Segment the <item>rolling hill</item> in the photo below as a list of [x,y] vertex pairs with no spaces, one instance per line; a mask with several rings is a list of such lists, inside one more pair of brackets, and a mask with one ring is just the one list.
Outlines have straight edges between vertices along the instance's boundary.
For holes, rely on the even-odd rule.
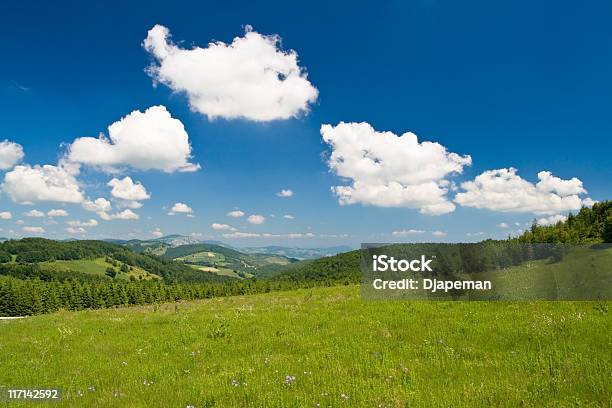
[[164,259],[151,254],[135,252],[125,246],[113,243],[92,240],[74,241],[56,241],[40,238],[25,238],[20,240],[10,240],[0,243],[0,275],[7,275],[22,278],[39,278],[45,280],[60,280],[79,279],[88,281],[110,279],[163,279],[166,283],[181,282],[199,282],[222,281],[230,278],[196,270],[180,262]]

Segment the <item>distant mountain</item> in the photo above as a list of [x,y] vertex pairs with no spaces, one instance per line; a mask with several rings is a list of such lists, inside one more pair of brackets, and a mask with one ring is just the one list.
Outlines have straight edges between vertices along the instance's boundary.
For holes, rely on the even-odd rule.
[[346,246],[340,246],[316,248],[282,247],[284,246],[266,246],[262,247],[251,247],[239,248],[240,251],[251,254],[265,254],[278,255],[301,260],[308,259],[316,259],[324,257],[332,256],[337,254],[351,251],[353,248]]

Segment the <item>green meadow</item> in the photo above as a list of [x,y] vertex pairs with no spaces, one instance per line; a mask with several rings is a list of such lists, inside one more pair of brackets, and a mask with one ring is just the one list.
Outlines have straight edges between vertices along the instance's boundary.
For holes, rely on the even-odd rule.
[[612,323],[608,302],[365,302],[360,299],[358,286],[350,285],[168,304],[73,312],[62,312],[0,322],[0,387],[60,387],[63,393],[61,402],[51,406],[202,407],[433,407],[514,406],[597,407],[612,405]]

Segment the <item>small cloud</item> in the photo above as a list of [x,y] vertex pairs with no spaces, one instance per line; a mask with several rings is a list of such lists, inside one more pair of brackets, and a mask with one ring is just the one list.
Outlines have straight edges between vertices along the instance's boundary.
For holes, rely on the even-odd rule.
[[183,214],[189,214],[193,213],[193,209],[186,204],[181,202],[176,202],[172,207],[168,213],[168,215]]
[[34,209],[24,213],[25,216],[30,217],[38,218],[46,216],[44,215],[46,214],[38,210]]
[[124,210],[113,214],[101,213],[99,214],[101,218],[108,221],[111,220],[135,220],[139,219],[139,215],[135,213],[130,209],[126,209]]
[[4,212],[0,212],[0,219],[5,220],[13,219],[12,218],[12,213],[8,211],[2,211]]
[[278,197],[287,198],[291,197],[295,194],[294,193],[291,189],[283,189],[277,193],[276,194]]
[[504,222],[501,222],[501,223],[497,225],[501,228],[508,228],[508,224]]
[[226,214],[228,217],[236,218],[240,218],[244,216],[246,214],[242,211],[238,210],[234,210],[229,212]]
[[68,212],[62,209],[53,209],[49,211],[48,210],[47,215],[50,217],[65,217],[69,215]]
[[87,221],[68,221],[67,224],[72,227],[94,227],[98,225],[98,221],[94,219],[90,219]]
[[24,221],[19,219],[20,220],[16,220],[15,223],[15,224],[20,225],[24,224]]
[[259,225],[264,223],[266,219],[265,218],[264,216],[256,214],[252,215],[250,215],[247,219],[247,220],[249,223]]
[[233,227],[227,224],[216,223],[212,223],[214,224],[211,224],[211,228],[218,231],[224,231],[226,230],[235,231],[237,230]]
[[438,237],[444,237],[448,235],[448,233],[443,231],[432,231],[432,235]]
[[477,232],[471,233],[473,232],[470,232],[466,233],[466,236],[471,237],[475,237],[484,235],[484,232]]
[[151,233],[154,237],[159,238],[163,236],[163,232],[159,229],[161,228],[155,228]]
[[65,231],[70,234],[82,234],[86,233],[86,230],[84,228],[80,227],[67,227],[66,229],[65,227]]
[[394,236],[405,236],[421,234],[425,233],[425,230],[409,229],[408,230],[404,229],[404,230],[393,231],[392,234]]
[[295,218],[294,216],[289,214],[286,214],[284,215],[283,216],[284,219],[294,220]]
[[40,234],[45,233],[45,232],[44,228],[40,227],[25,226],[24,228],[23,226],[23,231],[27,233],[36,234]]

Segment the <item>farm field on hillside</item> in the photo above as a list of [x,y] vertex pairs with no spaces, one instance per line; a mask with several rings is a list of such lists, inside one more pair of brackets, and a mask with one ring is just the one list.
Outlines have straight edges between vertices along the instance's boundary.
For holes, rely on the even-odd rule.
[[612,365],[610,354],[612,325],[607,302],[361,302],[357,285],[170,304],[80,312],[63,312],[0,323],[0,385],[16,387],[61,387],[65,395],[58,406],[208,407],[263,406],[464,406],[607,406],[612,402],[610,376]]

